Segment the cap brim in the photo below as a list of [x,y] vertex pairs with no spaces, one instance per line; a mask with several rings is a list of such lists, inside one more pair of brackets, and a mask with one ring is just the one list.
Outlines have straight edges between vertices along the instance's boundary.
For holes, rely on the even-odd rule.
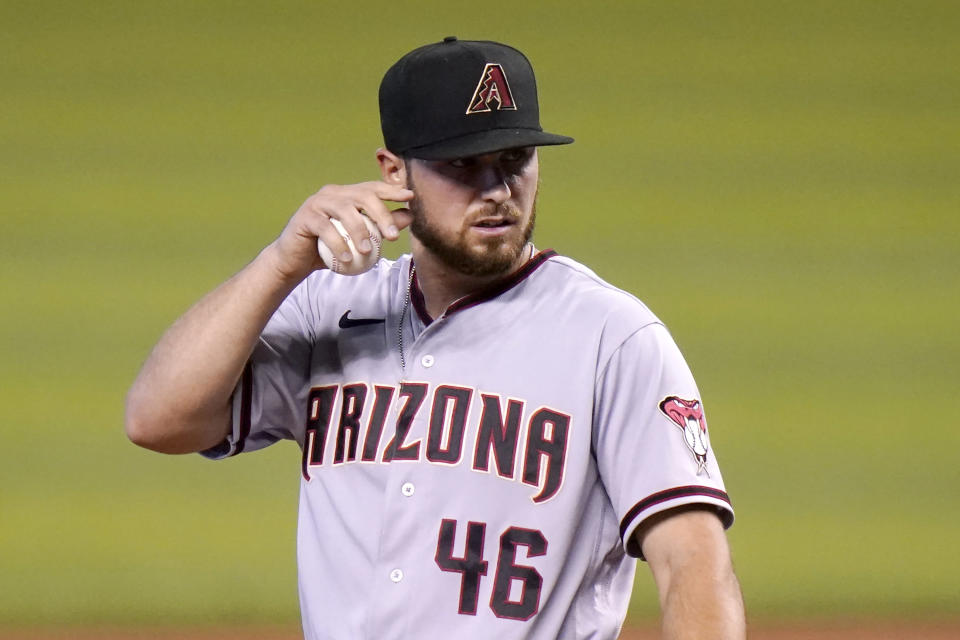
[[533,146],[547,146],[568,144],[575,142],[573,138],[532,129],[520,128],[507,128],[482,131],[405,150],[403,155],[426,160],[448,160],[485,154],[510,149]]

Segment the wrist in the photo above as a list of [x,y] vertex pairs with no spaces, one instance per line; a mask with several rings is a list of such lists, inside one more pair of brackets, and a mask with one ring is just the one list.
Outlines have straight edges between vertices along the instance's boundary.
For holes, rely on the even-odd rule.
[[273,288],[285,295],[291,291],[311,273],[316,269],[312,266],[292,265],[284,259],[276,240],[261,250],[254,262],[272,282]]

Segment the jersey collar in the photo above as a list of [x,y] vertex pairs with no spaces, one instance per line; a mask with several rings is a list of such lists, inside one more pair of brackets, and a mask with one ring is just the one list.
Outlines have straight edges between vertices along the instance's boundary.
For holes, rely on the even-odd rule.
[[[547,249],[536,254],[522,266],[511,274],[483,289],[458,299],[447,308],[442,316],[448,316],[454,313],[483,303],[499,296],[516,286],[527,278],[550,258],[556,256],[557,252],[551,249]],[[421,288],[415,271],[410,286],[411,303],[421,321],[426,325],[430,324],[433,320],[428,313]],[[411,268],[414,263],[411,257]]]

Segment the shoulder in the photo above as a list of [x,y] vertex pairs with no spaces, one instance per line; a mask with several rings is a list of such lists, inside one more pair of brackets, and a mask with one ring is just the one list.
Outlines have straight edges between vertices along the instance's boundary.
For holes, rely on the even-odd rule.
[[636,296],[606,281],[588,267],[577,261],[563,255],[552,255],[541,268],[537,283],[543,295],[548,295],[596,326],[603,327],[606,332],[614,331],[625,336],[651,324],[662,324],[658,317]]
[[402,299],[408,278],[409,256],[404,255],[396,260],[381,259],[370,271],[353,276],[340,275],[325,269],[313,272],[297,286],[281,305],[274,317],[274,322],[285,322],[312,336],[336,326],[341,315],[348,310],[361,317],[382,317]]

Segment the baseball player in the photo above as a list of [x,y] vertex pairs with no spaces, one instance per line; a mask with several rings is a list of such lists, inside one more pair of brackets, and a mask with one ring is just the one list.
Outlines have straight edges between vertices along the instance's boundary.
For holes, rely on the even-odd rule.
[[[128,395],[126,429],[134,443],[165,453],[200,452],[208,458],[223,458],[293,439],[302,450],[298,548],[299,588],[305,638],[490,638],[511,639],[616,638],[626,613],[638,557],[647,560],[659,589],[665,637],[739,638],[745,635],[742,604],[724,533],[734,516],[709,439],[699,390],[665,325],[635,297],[605,282],[584,265],[531,244],[539,175],[538,147],[572,143],[573,139],[541,130],[534,72],[523,54],[507,45],[447,38],[404,55],[383,77],[379,98],[384,147],[376,153],[381,181],[325,186],[306,200],[284,229],[247,267],[200,301],[168,330],[151,354]],[[412,252],[394,261],[382,259],[357,276],[338,273],[375,256],[380,235],[390,242],[409,226]],[[337,259],[337,270],[325,268],[318,241]],[[371,234],[362,216],[376,224]]]

